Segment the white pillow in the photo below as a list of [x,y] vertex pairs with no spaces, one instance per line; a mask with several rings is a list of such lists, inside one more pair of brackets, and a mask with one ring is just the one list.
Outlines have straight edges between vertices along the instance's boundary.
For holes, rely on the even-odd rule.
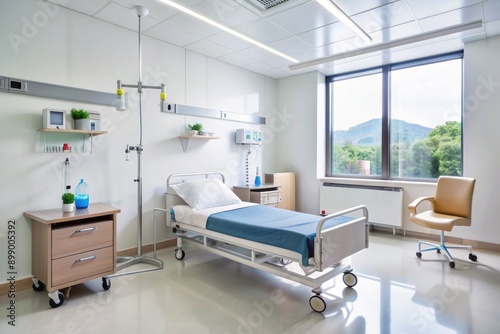
[[241,201],[223,182],[215,178],[208,178],[204,179],[199,179],[188,181],[178,184],[172,185],[171,188],[189,205],[194,209],[201,209],[213,207],[240,203]]

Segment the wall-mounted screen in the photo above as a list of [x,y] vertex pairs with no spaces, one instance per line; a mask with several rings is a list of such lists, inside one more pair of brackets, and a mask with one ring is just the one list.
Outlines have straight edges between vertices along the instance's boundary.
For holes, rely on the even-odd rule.
[[43,128],[47,128],[66,129],[66,111],[64,110],[46,108],[44,109],[43,110],[43,122],[42,126]]

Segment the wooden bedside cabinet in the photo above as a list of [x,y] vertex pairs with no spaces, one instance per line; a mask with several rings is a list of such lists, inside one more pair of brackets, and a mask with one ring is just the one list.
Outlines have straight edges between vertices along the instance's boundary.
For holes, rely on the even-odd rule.
[[271,185],[267,184],[263,184],[259,186],[233,186],[233,192],[243,201],[257,203],[269,206],[275,207],[279,207],[281,201],[281,197],[280,193],[279,186]]
[[42,291],[45,287],[48,292],[50,306],[54,308],[64,304],[64,294],[58,290],[96,278],[103,277],[102,287],[107,291],[110,287],[110,279],[104,277],[116,272],[116,215],[121,210],[102,203],[93,203],[86,209],[78,209],[69,213],[63,213],[61,209],[55,209],[27,212],[23,214],[32,220],[32,261],[33,287],[34,291]]
[[276,173],[264,173],[264,182],[267,184],[271,184],[280,187],[280,193],[281,201],[278,207],[285,209],[294,211],[296,207],[295,202],[295,173],[291,172],[280,172]]

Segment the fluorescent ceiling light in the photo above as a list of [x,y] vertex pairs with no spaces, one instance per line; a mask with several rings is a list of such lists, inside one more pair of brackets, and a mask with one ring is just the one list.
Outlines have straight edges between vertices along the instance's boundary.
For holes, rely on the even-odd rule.
[[372,40],[370,36],[364,31],[346,14],[342,11],[339,7],[329,0],[318,0],[316,1],[326,9],[340,21],[353,31],[357,35],[364,41],[369,44]]
[[272,53],[288,60],[294,63],[298,63],[299,61],[258,41],[240,33],[226,26],[211,19],[200,14],[177,3],[173,1],[169,0],[156,0],[174,8],[180,11],[218,28],[237,37],[255,45],[263,49]]
[[362,48],[356,50],[344,52],[334,55],[300,63],[289,66],[290,70],[295,70],[331,62],[338,60],[361,55],[396,47],[402,46],[435,38],[444,36],[480,27],[482,26],[482,21],[481,20],[453,26],[442,29],[440,29],[417,35],[394,40],[392,41]]

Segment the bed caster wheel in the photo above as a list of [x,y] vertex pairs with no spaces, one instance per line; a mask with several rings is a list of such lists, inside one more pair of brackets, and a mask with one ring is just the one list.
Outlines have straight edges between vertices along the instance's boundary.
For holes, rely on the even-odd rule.
[[64,303],[64,300],[65,298],[63,293],[58,291],[57,294],[59,301],[57,302],[53,300],[55,299],[49,298],[49,304],[52,308],[56,308],[60,306]]
[[111,286],[111,282],[109,278],[102,278],[102,287],[105,291],[109,290]]
[[33,282],[32,286],[33,290],[39,292],[44,290],[45,288],[45,284],[42,282],[38,280],[37,283]]
[[354,287],[357,283],[357,276],[354,274],[350,272],[346,272],[343,276],[343,281],[347,287]]
[[422,257],[422,253],[420,252],[416,252],[417,259],[418,257],[420,259]]
[[477,262],[477,256],[471,253],[470,255],[469,253],[469,259],[474,262]]
[[450,261],[449,264],[450,268],[455,268],[455,262],[454,261]]
[[185,254],[184,250],[180,249],[176,249],[175,252],[175,258],[178,260],[183,260],[185,256]]
[[324,300],[319,295],[315,295],[310,298],[309,303],[310,307],[316,312],[321,313],[326,309],[326,304]]

